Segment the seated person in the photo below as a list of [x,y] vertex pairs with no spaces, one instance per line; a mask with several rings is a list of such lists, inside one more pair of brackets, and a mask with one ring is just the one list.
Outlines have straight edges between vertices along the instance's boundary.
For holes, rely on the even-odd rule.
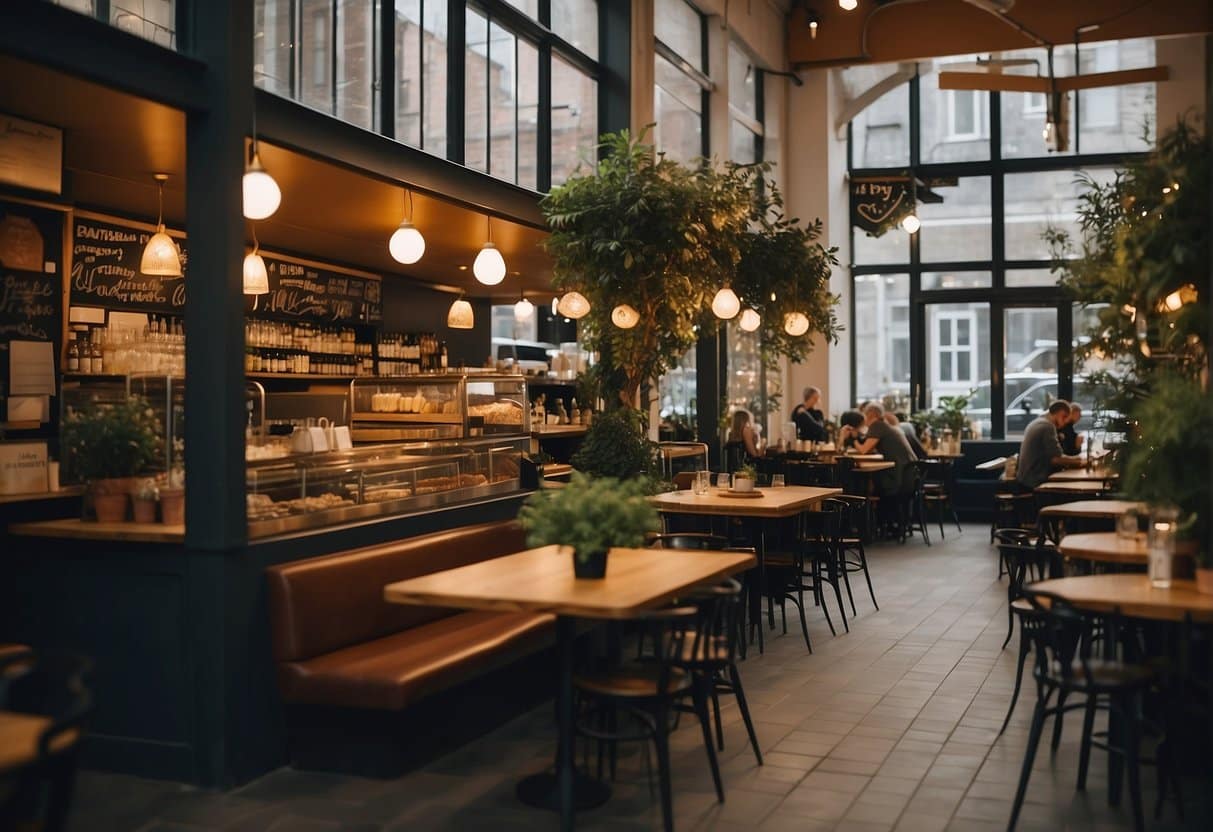
[[914,467],[917,458],[906,436],[899,427],[894,426],[885,421],[883,406],[870,402],[863,413],[867,430],[866,438],[854,446],[859,454],[879,453],[888,461],[895,462],[895,468],[882,472],[879,482],[880,489],[883,494],[899,493],[909,478],[909,470]]
[[823,442],[828,441],[828,434],[825,428],[823,413],[817,408],[821,395],[818,387],[805,387],[803,394],[803,402],[795,407],[792,412],[791,417],[796,426],[797,438],[804,441]]
[[762,457],[750,412],[744,409],[738,409],[733,414],[731,427],[724,446],[730,470],[734,469]]
[[840,417],[840,427],[838,435],[838,450],[846,450],[862,439],[862,428],[864,424],[864,418],[861,412],[856,410],[847,410]]
[[1077,432],[1076,425],[1082,417],[1082,407],[1076,403],[1071,403],[1068,420],[1058,431],[1059,441],[1064,454],[1073,456],[1081,453],[1084,436]]
[[897,414],[890,412],[886,412],[884,416],[885,421],[890,425],[897,427],[904,433],[917,459],[927,459],[929,455],[921,443],[918,437],[913,425],[904,418],[903,414]]
[[1084,461],[1080,456],[1065,455],[1058,438],[1058,431],[1069,422],[1071,406],[1066,400],[1053,401],[1046,412],[1029,424],[1025,430],[1019,451],[1016,483],[1020,489],[1030,490],[1047,481],[1053,471],[1060,468],[1084,468]]

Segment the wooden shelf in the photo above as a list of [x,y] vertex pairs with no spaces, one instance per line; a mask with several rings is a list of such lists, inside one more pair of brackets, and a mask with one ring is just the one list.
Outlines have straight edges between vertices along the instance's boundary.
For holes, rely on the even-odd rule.
[[385,422],[431,424],[463,424],[463,414],[426,413],[374,412],[355,412],[351,420],[359,422]]
[[537,427],[532,431],[532,435],[541,439],[555,437],[580,436],[585,434],[588,430],[588,426],[568,424],[570,425],[545,425]]
[[23,536],[81,540],[98,540],[145,543],[184,543],[184,526],[154,523],[148,524],[129,522],[111,523],[85,522],[77,518],[14,524],[9,527],[10,533]]
[[332,375],[301,373],[252,372],[245,372],[246,378],[253,379],[278,379],[304,381],[332,381],[351,382],[356,376],[340,375]]

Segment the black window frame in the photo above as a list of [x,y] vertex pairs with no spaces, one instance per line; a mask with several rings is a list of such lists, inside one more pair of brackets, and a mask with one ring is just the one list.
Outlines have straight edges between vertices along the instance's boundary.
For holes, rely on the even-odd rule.
[[[708,158],[711,153],[710,130],[710,99],[714,86],[710,76],[710,63],[707,18],[702,12],[687,0],[678,0],[688,7],[694,14],[698,22],[702,65],[697,67],[654,34],[654,48],[656,54],[670,63],[699,86],[701,99],[700,106],[701,156]],[[658,84],[654,80],[654,88]]]

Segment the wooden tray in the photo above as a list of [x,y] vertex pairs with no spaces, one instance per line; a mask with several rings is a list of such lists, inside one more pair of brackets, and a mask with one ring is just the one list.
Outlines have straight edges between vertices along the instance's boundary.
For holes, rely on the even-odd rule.
[[760,490],[756,489],[747,492],[735,491],[731,489],[723,490],[718,490],[718,495],[722,497],[745,499],[750,499],[761,498],[765,495]]

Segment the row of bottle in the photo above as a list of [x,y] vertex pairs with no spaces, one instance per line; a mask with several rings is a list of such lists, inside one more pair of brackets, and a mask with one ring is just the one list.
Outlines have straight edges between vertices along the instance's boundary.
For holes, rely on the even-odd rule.
[[592,417],[592,412],[589,407],[579,408],[576,398],[572,398],[567,409],[562,399],[555,397],[552,401],[548,401],[545,394],[541,394],[532,402],[531,419],[532,425],[589,425]]
[[246,347],[245,364],[246,372],[254,372],[311,375],[362,376],[374,375],[374,362],[372,358],[364,356],[312,353],[296,350],[281,350],[268,348]]
[[346,355],[371,356],[373,346],[367,342],[359,342],[354,328],[334,326],[321,326],[306,322],[288,322],[270,321],[250,318],[245,321],[245,342],[247,346],[265,348],[286,349],[331,355]]
[[427,358],[438,355],[443,345],[434,333],[383,332],[379,334],[377,354],[380,359],[409,360],[425,364]]
[[185,359],[183,321],[179,318],[160,317],[152,316],[142,330],[123,327],[99,327],[70,330],[68,339],[66,371],[70,373],[94,374],[117,374],[156,373],[174,375],[184,375]]

